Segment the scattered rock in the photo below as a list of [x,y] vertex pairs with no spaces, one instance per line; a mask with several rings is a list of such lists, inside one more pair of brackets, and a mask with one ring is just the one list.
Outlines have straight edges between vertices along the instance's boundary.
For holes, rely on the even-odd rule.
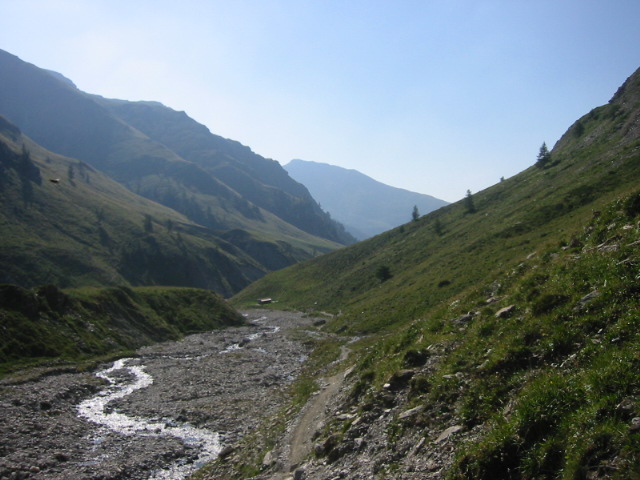
[[416,350],[412,349],[407,351],[404,356],[403,360],[404,366],[409,367],[419,367],[425,365],[430,355],[428,351],[424,350]]
[[324,455],[328,455],[341,441],[341,436],[337,434],[331,434],[325,441],[322,446],[322,451]]
[[496,318],[507,318],[511,316],[514,312],[516,308],[516,306],[512,304],[499,310],[495,315]]
[[596,298],[601,294],[598,290],[594,290],[580,299],[574,308],[574,311],[578,311],[582,309]]
[[323,457],[324,455],[325,454],[323,445],[320,443],[316,443],[313,448],[315,456],[318,457]]
[[424,410],[425,407],[421,405],[401,413],[398,417],[400,419],[404,419],[409,418],[419,413]]
[[356,416],[355,415],[347,413],[341,413],[336,415],[336,419],[340,421],[347,421],[352,419]]
[[225,446],[221,451],[219,454],[220,459],[221,458],[225,458],[229,456],[233,453],[235,452],[235,447],[231,446]]
[[448,428],[441,433],[435,441],[438,444],[443,442],[447,440],[454,434],[464,429],[464,427],[459,425],[455,425]]
[[273,452],[271,450],[267,452],[263,458],[262,464],[264,468],[268,468],[269,467],[275,462]]
[[387,389],[392,391],[396,391],[405,388],[408,384],[410,380],[415,374],[415,370],[408,369],[404,369],[396,372],[391,376],[386,385],[388,385]]
[[457,325],[469,323],[473,318],[473,314],[470,312],[468,313],[460,316],[452,320],[453,323]]
[[422,448],[424,445],[426,441],[426,437],[422,437],[419,441],[414,447],[412,451],[413,456],[414,455],[418,453]]

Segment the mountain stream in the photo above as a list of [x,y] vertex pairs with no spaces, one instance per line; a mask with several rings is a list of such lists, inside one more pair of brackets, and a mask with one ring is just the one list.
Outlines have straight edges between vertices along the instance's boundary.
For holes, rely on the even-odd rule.
[[0,436],[0,478],[59,479],[77,478],[102,479],[176,480],[184,478],[258,426],[263,418],[275,414],[282,403],[287,387],[299,372],[309,351],[303,335],[290,335],[291,330],[301,327],[311,333],[313,319],[294,313],[263,310],[246,313],[250,325],[188,336],[179,342],[168,342],[140,349],[134,358],[121,359],[95,373],[60,370],[0,381],[0,421],[4,422]]

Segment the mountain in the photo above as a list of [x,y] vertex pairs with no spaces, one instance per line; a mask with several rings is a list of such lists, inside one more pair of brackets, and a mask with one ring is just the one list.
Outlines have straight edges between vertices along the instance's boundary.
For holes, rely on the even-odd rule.
[[[595,108],[574,123],[555,145],[546,164],[533,165],[519,174],[471,196],[376,237],[265,276],[234,297],[234,305],[249,305],[254,298],[273,297],[283,307],[332,315],[324,329],[340,335],[327,341],[313,356],[314,370],[300,381],[302,387],[342,378],[340,394],[327,403],[328,414],[314,433],[315,456],[303,466],[305,478],[334,478],[347,471],[352,478],[532,479],[537,478],[637,478],[640,474],[640,356],[640,69],[628,78],[606,105]],[[231,472],[261,468],[265,450],[282,441],[271,426],[266,439],[238,447],[242,454],[217,463],[219,478],[237,478]],[[339,364],[340,351],[351,355]]]
[[[355,240],[344,231],[343,227],[330,219],[311,196],[306,188],[292,179],[278,162],[261,157],[242,144],[213,134],[204,126],[199,124],[182,112],[177,112],[156,102],[129,102],[92,97],[101,105],[151,139],[163,145],[195,165],[209,177],[216,180],[240,195],[244,202],[257,206],[277,216],[288,223],[309,233],[341,243],[351,243]],[[218,194],[225,197],[226,193],[220,189]],[[163,196],[150,193],[162,200]],[[250,218],[253,212],[246,212]]]
[[258,239],[243,230],[215,231],[205,228],[176,211],[133,193],[98,170],[86,163],[47,151],[23,135],[18,127],[0,116],[0,222],[3,234],[0,238],[0,282],[30,287],[47,283],[64,288],[88,285],[169,285],[207,288],[228,296],[270,271],[310,257],[308,246],[324,251],[337,247],[335,243],[315,237],[289,225],[289,234],[297,237],[295,242],[288,243]]
[[313,196],[332,217],[342,223],[352,235],[359,239],[368,238],[403,224],[411,219],[414,206],[418,208],[419,214],[425,214],[444,206],[448,203],[431,196],[389,186],[375,180],[357,171],[327,164],[296,159],[284,166],[290,176],[307,187]]
[[[291,242],[298,235],[291,232],[292,228],[341,244],[353,242],[353,238],[323,211],[303,186],[292,180],[277,162],[263,158],[237,142],[214,135],[204,126],[191,119],[183,112],[177,112],[156,102],[132,102],[106,99],[80,91],[65,77],[29,64],[6,52],[0,50],[0,113],[36,142],[52,152],[80,160],[100,170],[138,194],[173,208],[199,224],[214,230],[241,229],[251,234],[277,241]],[[317,247],[308,245],[309,252]]]

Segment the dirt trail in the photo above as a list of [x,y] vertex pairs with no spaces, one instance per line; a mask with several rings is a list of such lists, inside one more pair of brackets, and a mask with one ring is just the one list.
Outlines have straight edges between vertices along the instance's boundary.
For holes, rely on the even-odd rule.
[[[328,409],[343,384],[347,372],[341,371],[335,375],[320,380],[321,390],[308,401],[298,418],[292,430],[287,437],[280,460],[283,464],[283,472],[278,472],[272,475],[270,480],[283,480],[292,478],[291,472],[305,460],[312,451],[314,433],[322,427],[329,413]],[[336,363],[343,362],[348,356],[351,350],[344,344],[341,349],[341,354]]]

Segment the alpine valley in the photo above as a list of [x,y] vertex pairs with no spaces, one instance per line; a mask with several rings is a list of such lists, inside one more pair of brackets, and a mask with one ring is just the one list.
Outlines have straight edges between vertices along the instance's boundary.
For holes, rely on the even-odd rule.
[[[69,80],[2,52],[0,56],[0,282],[0,309],[0,478],[150,479],[157,478],[288,480],[351,479],[445,480],[640,479],[640,68],[624,81],[609,101],[578,118],[548,153],[532,156],[531,167],[482,191],[413,219],[357,244],[279,165],[232,141],[215,136],[187,116],[156,103],[110,100],[80,92]],[[204,457],[192,441],[206,429],[213,440]],[[198,464],[200,470],[176,477],[170,472]],[[78,411],[91,412],[100,425],[79,418]],[[188,431],[186,443],[165,435]],[[106,429],[113,418],[130,429]]]
[[355,241],[342,227],[323,212],[304,186],[291,179],[278,162],[263,158],[239,143],[215,135],[183,113],[154,102],[134,102],[111,100],[82,92],[60,74],[38,68],[0,50],[0,144],[2,160],[0,281],[29,287],[45,283],[66,287],[93,285],[169,285],[208,288],[228,297],[266,273]]

